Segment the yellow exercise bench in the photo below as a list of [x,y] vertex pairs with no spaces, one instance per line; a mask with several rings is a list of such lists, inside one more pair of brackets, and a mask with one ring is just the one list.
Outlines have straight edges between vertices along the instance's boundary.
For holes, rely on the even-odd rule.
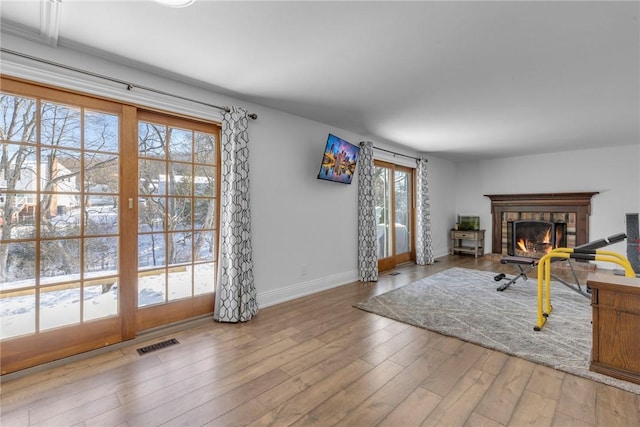
[[534,330],[540,332],[552,310],[551,299],[551,262],[555,259],[575,259],[591,261],[603,261],[616,263],[624,268],[626,277],[635,277],[636,274],[628,260],[623,256],[615,252],[602,250],[571,248],[556,248],[538,260],[538,271],[537,308],[538,318]]

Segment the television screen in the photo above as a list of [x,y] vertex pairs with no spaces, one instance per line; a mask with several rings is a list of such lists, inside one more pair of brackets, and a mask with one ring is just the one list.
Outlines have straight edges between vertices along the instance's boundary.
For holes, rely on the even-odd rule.
[[331,134],[329,134],[323,156],[322,162],[318,176],[319,179],[337,182],[341,183],[350,184],[354,175],[360,148]]
[[457,222],[458,222],[458,230],[469,231],[475,231],[480,229],[480,217],[476,215],[466,214],[459,214]]

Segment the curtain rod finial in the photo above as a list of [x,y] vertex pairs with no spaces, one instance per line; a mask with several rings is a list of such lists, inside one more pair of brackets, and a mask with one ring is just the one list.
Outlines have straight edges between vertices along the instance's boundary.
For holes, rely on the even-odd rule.
[[257,116],[258,117],[256,113],[249,113],[251,114],[246,115],[250,118],[254,120],[257,120]]

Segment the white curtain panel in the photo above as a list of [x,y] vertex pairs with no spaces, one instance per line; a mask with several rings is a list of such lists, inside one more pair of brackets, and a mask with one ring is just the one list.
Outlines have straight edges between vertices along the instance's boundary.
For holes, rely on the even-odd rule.
[[373,182],[374,168],[373,143],[369,141],[364,141],[360,143],[360,155],[358,169],[358,273],[360,282],[370,282],[378,280],[378,268],[375,211],[375,203]]
[[421,265],[434,264],[434,259],[432,245],[431,229],[430,210],[429,196],[427,174],[427,160],[423,159],[417,159],[417,175],[416,213],[417,217],[416,238],[416,264]]
[[249,197],[249,157],[248,122],[247,111],[238,107],[231,107],[230,112],[223,114],[221,137],[221,162],[220,227],[218,275],[214,312],[214,320],[222,322],[242,322],[250,320],[258,311],[254,282],[251,237],[251,221]]

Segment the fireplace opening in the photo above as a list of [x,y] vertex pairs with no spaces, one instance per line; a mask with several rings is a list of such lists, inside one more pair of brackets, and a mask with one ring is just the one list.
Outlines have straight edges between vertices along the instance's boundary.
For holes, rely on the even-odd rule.
[[567,241],[567,230],[566,223],[560,222],[553,222],[541,220],[517,220],[517,221],[507,221],[507,251],[508,255],[535,258],[540,258],[552,250],[559,247],[566,247]]

